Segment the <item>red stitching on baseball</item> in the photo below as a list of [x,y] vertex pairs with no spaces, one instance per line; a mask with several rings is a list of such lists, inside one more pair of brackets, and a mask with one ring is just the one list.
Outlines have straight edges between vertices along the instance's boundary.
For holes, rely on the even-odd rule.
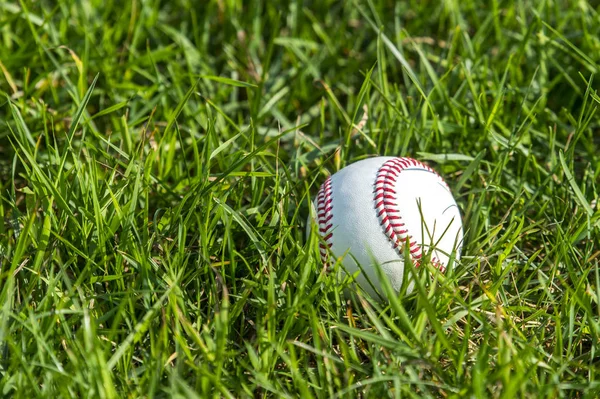
[[317,222],[320,235],[324,241],[319,244],[321,260],[328,271],[330,267],[329,256],[329,249],[333,244],[332,239],[333,235],[332,228],[334,223],[329,223],[333,217],[333,207],[332,188],[331,177],[329,177],[320,187],[317,198]]
[[[447,187],[446,182],[430,167],[414,159],[401,157],[403,158],[394,158],[387,161],[380,167],[377,173],[374,186],[374,202],[378,217],[384,232],[389,239],[400,256],[402,256],[402,250],[404,242],[408,242],[411,257],[416,267],[420,266],[423,251],[421,247],[409,234],[408,230],[403,222],[396,222],[402,219],[400,212],[396,207],[397,203],[397,194],[394,189],[394,185],[399,174],[406,169],[413,167],[418,167],[433,173],[440,178],[440,181]],[[432,257],[431,260],[432,264],[442,272],[446,269],[439,259]]]

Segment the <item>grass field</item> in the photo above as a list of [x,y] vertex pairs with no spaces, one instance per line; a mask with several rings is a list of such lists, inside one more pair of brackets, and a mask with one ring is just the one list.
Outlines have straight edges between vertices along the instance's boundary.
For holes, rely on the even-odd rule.
[[[540,398],[600,396],[600,346],[600,205],[600,116],[599,112],[600,16],[594,2],[551,0],[529,1],[256,0],[0,1],[0,221],[0,397],[31,398],[242,397],[407,397]],[[433,281],[425,268],[419,268],[415,293],[380,303],[351,285],[352,299],[346,301],[341,273],[323,273],[315,234],[305,237],[309,203],[326,177],[353,161],[376,155],[412,156],[432,166],[447,180],[461,208],[466,234],[462,260]]]

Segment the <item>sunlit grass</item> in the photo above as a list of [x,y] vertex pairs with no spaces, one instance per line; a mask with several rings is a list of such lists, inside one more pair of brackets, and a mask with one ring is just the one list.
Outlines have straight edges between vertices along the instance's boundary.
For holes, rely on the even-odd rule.
[[[598,357],[600,278],[598,184],[600,172],[597,78],[600,58],[600,16],[591,4],[556,1],[426,2],[249,1],[153,1],[0,2],[0,218],[0,371],[0,396],[23,397],[482,397],[597,397],[600,393]],[[323,273],[315,234],[305,235],[309,204],[326,177],[352,162],[373,155],[411,156],[432,165],[447,180],[460,206],[466,231],[462,261],[432,280],[424,267],[415,274],[417,286],[412,295],[379,303],[351,285],[352,299],[346,300],[341,272]]]

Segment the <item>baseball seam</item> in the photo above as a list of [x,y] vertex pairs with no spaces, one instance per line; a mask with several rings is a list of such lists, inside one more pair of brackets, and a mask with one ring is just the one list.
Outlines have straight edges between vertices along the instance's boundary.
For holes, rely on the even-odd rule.
[[[379,169],[376,176],[374,187],[374,203],[378,218],[385,234],[393,244],[394,248],[399,255],[403,257],[403,248],[408,242],[410,255],[416,267],[420,266],[421,261],[423,254],[422,248],[413,237],[408,230],[398,206],[398,194],[395,190],[395,183],[400,173],[409,168],[418,167],[435,174],[446,187],[448,187],[442,178],[430,167],[414,159],[401,157],[403,158],[394,158],[385,162]],[[431,259],[432,264],[442,272],[445,272],[445,267],[437,257],[433,256]]]
[[322,242],[319,243],[319,250],[322,262],[326,268],[329,268],[329,249],[333,244],[333,220],[333,202],[331,176],[320,186],[317,198],[317,222],[319,229],[319,233],[322,238]]

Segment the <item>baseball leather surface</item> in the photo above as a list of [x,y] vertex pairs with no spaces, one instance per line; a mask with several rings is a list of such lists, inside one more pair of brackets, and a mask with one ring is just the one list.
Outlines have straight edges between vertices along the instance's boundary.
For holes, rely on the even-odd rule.
[[324,264],[329,266],[341,258],[345,269],[351,274],[362,269],[356,281],[367,291],[373,294],[373,288],[383,294],[373,263],[378,263],[396,291],[400,290],[404,278],[405,250],[409,253],[414,265],[418,267],[426,254],[432,263],[443,272],[447,266],[451,255],[455,250],[454,259],[459,259],[463,236],[460,212],[446,183],[434,170],[420,162],[410,158],[377,157],[359,161],[344,168],[333,175],[324,182],[314,203],[316,224],[321,238],[320,247],[321,258]]

